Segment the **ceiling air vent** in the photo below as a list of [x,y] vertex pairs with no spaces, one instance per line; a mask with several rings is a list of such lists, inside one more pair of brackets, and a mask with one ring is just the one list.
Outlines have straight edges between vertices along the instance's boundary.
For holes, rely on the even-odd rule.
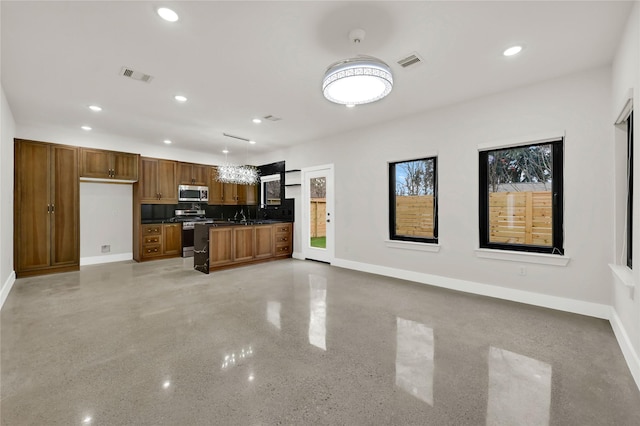
[[132,79],[148,83],[154,78],[152,76],[138,71],[133,70],[132,68],[126,67],[122,67],[120,71],[120,75],[125,77],[132,78]]
[[418,64],[423,62],[423,60],[415,51],[407,56],[397,61],[397,62],[402,68],[406,68],[410,66]]
[[266,120],[273,121],[273,122],[282,120],[281,119],[281,118],[271,115],[269,115],[262,117]]

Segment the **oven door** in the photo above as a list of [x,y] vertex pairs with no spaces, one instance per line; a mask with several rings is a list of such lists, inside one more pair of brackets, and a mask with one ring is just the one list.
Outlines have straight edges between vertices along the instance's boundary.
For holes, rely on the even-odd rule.
[[182,257],[194,257],[194,229],[193,225],[189,225],[185,227],[185,224],[183,224],[182,233]]

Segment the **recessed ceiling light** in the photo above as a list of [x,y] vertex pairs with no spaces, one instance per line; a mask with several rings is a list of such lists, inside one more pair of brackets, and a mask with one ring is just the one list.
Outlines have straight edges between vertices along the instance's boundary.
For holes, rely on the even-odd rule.
[[353,108],[357,105],[353,104],[346,104],[346,107],[349,108]]
[[82,129],[86,131],[89,131],[93,129],[89,126],[85,125],[80,127],[82,128],[80,129]]
[[249,143],[252,144],[256,144],[256,141],[252,140],[249,140]]
[[503,53],[504,56],[512,56],[517,54],[522,51],[522,46],[516,45],[517,46],[513,46],[506,49]]
[[174,95],[174,99],[179,102],[186,102],[187,100],[188,99],[184,96],[180,95],[176,95],[175,97]]
[[165,20],[171,22],[176,22],[179,18],[176,12],[168,8],[162,7],[163,8],[158,8],[157,11],[158,15]]
[[95,112],[99,112],[103,110],[102,109],[100,106],[94,105],[90,105],[89,108],[90,109]]
[[252,123],[259,124],[263,121],[262,120],[258,118],[254,118],[252,121],[254,122]]
[[165,142],[163,143],[167,144],[171,144],[172,142],[172,141],[167,139],[163,141]]
[[222,153],[227,154],[229,153],[229,150],[225,148],[226,149],[222,150]]

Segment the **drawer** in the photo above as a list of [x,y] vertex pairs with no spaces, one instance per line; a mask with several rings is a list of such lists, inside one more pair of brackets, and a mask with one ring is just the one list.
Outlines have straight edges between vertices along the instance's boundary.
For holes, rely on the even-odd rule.
[[284,243],[288,244],[290,242],[291,238],[290,234],[286,233],[277,233],[275,237],[275,243],[277,244]]
[[156,235],[158,234],[154,235],[143,235],[143,245],[158,244],[160,244],[160,239],[161,239],[160,235]]
[[291,254],[291,245],[289,244],[277,244],[275,248],[275,256],[287,255]]
[[160,244],[157,244],[153,245],[147,245],[142,248],[142,256],[145,257],[149,257],[161,255],[162,253],[161,245]]
[[275,232],[278,233],[290,233],[291,231],[291,223],[287,223],[283,224],[279,224],[275,225]]
[[161,235],[162,225],[160,224],[154,224],[150,225],[142,225],[142,234],[143,236],[148,235]]

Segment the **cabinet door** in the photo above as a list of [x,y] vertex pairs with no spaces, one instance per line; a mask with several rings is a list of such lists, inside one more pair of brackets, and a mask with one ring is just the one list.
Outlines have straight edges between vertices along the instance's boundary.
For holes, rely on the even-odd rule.
[[218,175],[216,167],[209,167],[209,178],[208,183],[209,190],[208,205],[220,205],[224,203],[223,196],[223,191],[224,185],[216,180]]
[[196,164],[192,164],[192,170],[193,184],[195,185],[206,186],[208,181],[209,166],[202,165]]
[[81,148],[80,151],[80,176],[90,178],[100,178],[107,179],[111,178],[111,171],[112,167],[111,160],[111,153],[107,151],[95,149]]
[[149,158],[141,158],[140,164],[141,164],[140,170],[139,189],[140,201],[143,203],[150,203],[148,204],[158,203],[159,195],[157,179],[158,173],[158,160]]
[[177,166],[175,161],[162,160],[158,160],[158,175],[157,179],[158,185],[158,192],[160,195],[160,203],[165,204],[177,204],[178,202],[176,172],[177,174]]
[[177,165],[177,179],[179,185],[193,185],[193,180],[192,165],[189,163],[178,162]]
[[251,260],[254,256],[254,227],[248,226],[241,226],[239,227],[233,227],[234,235],[234,261],[239,262]]
[[255,236],[254,234],[255,242],[255,247],[254,251],[256,259],[268,258],[273,256],[274,252],[274,227],[271,225],[265,225],[263,226],[255,226]]
[[176,255],[181,254],[181,236],[182,228],[181,224],[164,224],[163,227],[163,253],[166,255]]
[[112,155],[112,163],[111,167],[113,171],[112,178],[133,181],[138,181],[138,154],[123,153],[119,152],[114,152]]
[[18,274],[22,271],[44,268],[50,266],[50,224],[51,220],[50,207],[50,186],[49,182],[50,170],[50,150],[48,145],[44,144],[21,141],[15,144],[15,224],[14,247],[16,270]]
[[210,267],[225,265],[233,262],[233,227],[223,227],[217,228],[211,227],[209,231],[209,253],[210,259],[209,263]]
[[248,205],[257,205],[257,185],[243,185],[242,195],[238,194],[242,202],[241,204]]
[[79,197],[78,148],[55,145],[51,147],[52,152],[51,197],[52,211],[50,215],[52,220],[51,233],[51,266],[58,266],[79,264]]
[[237,205],[238,203],[237,198],[238,200],[237,193],[237,185],[230,183],[223,183],[223,205]]

